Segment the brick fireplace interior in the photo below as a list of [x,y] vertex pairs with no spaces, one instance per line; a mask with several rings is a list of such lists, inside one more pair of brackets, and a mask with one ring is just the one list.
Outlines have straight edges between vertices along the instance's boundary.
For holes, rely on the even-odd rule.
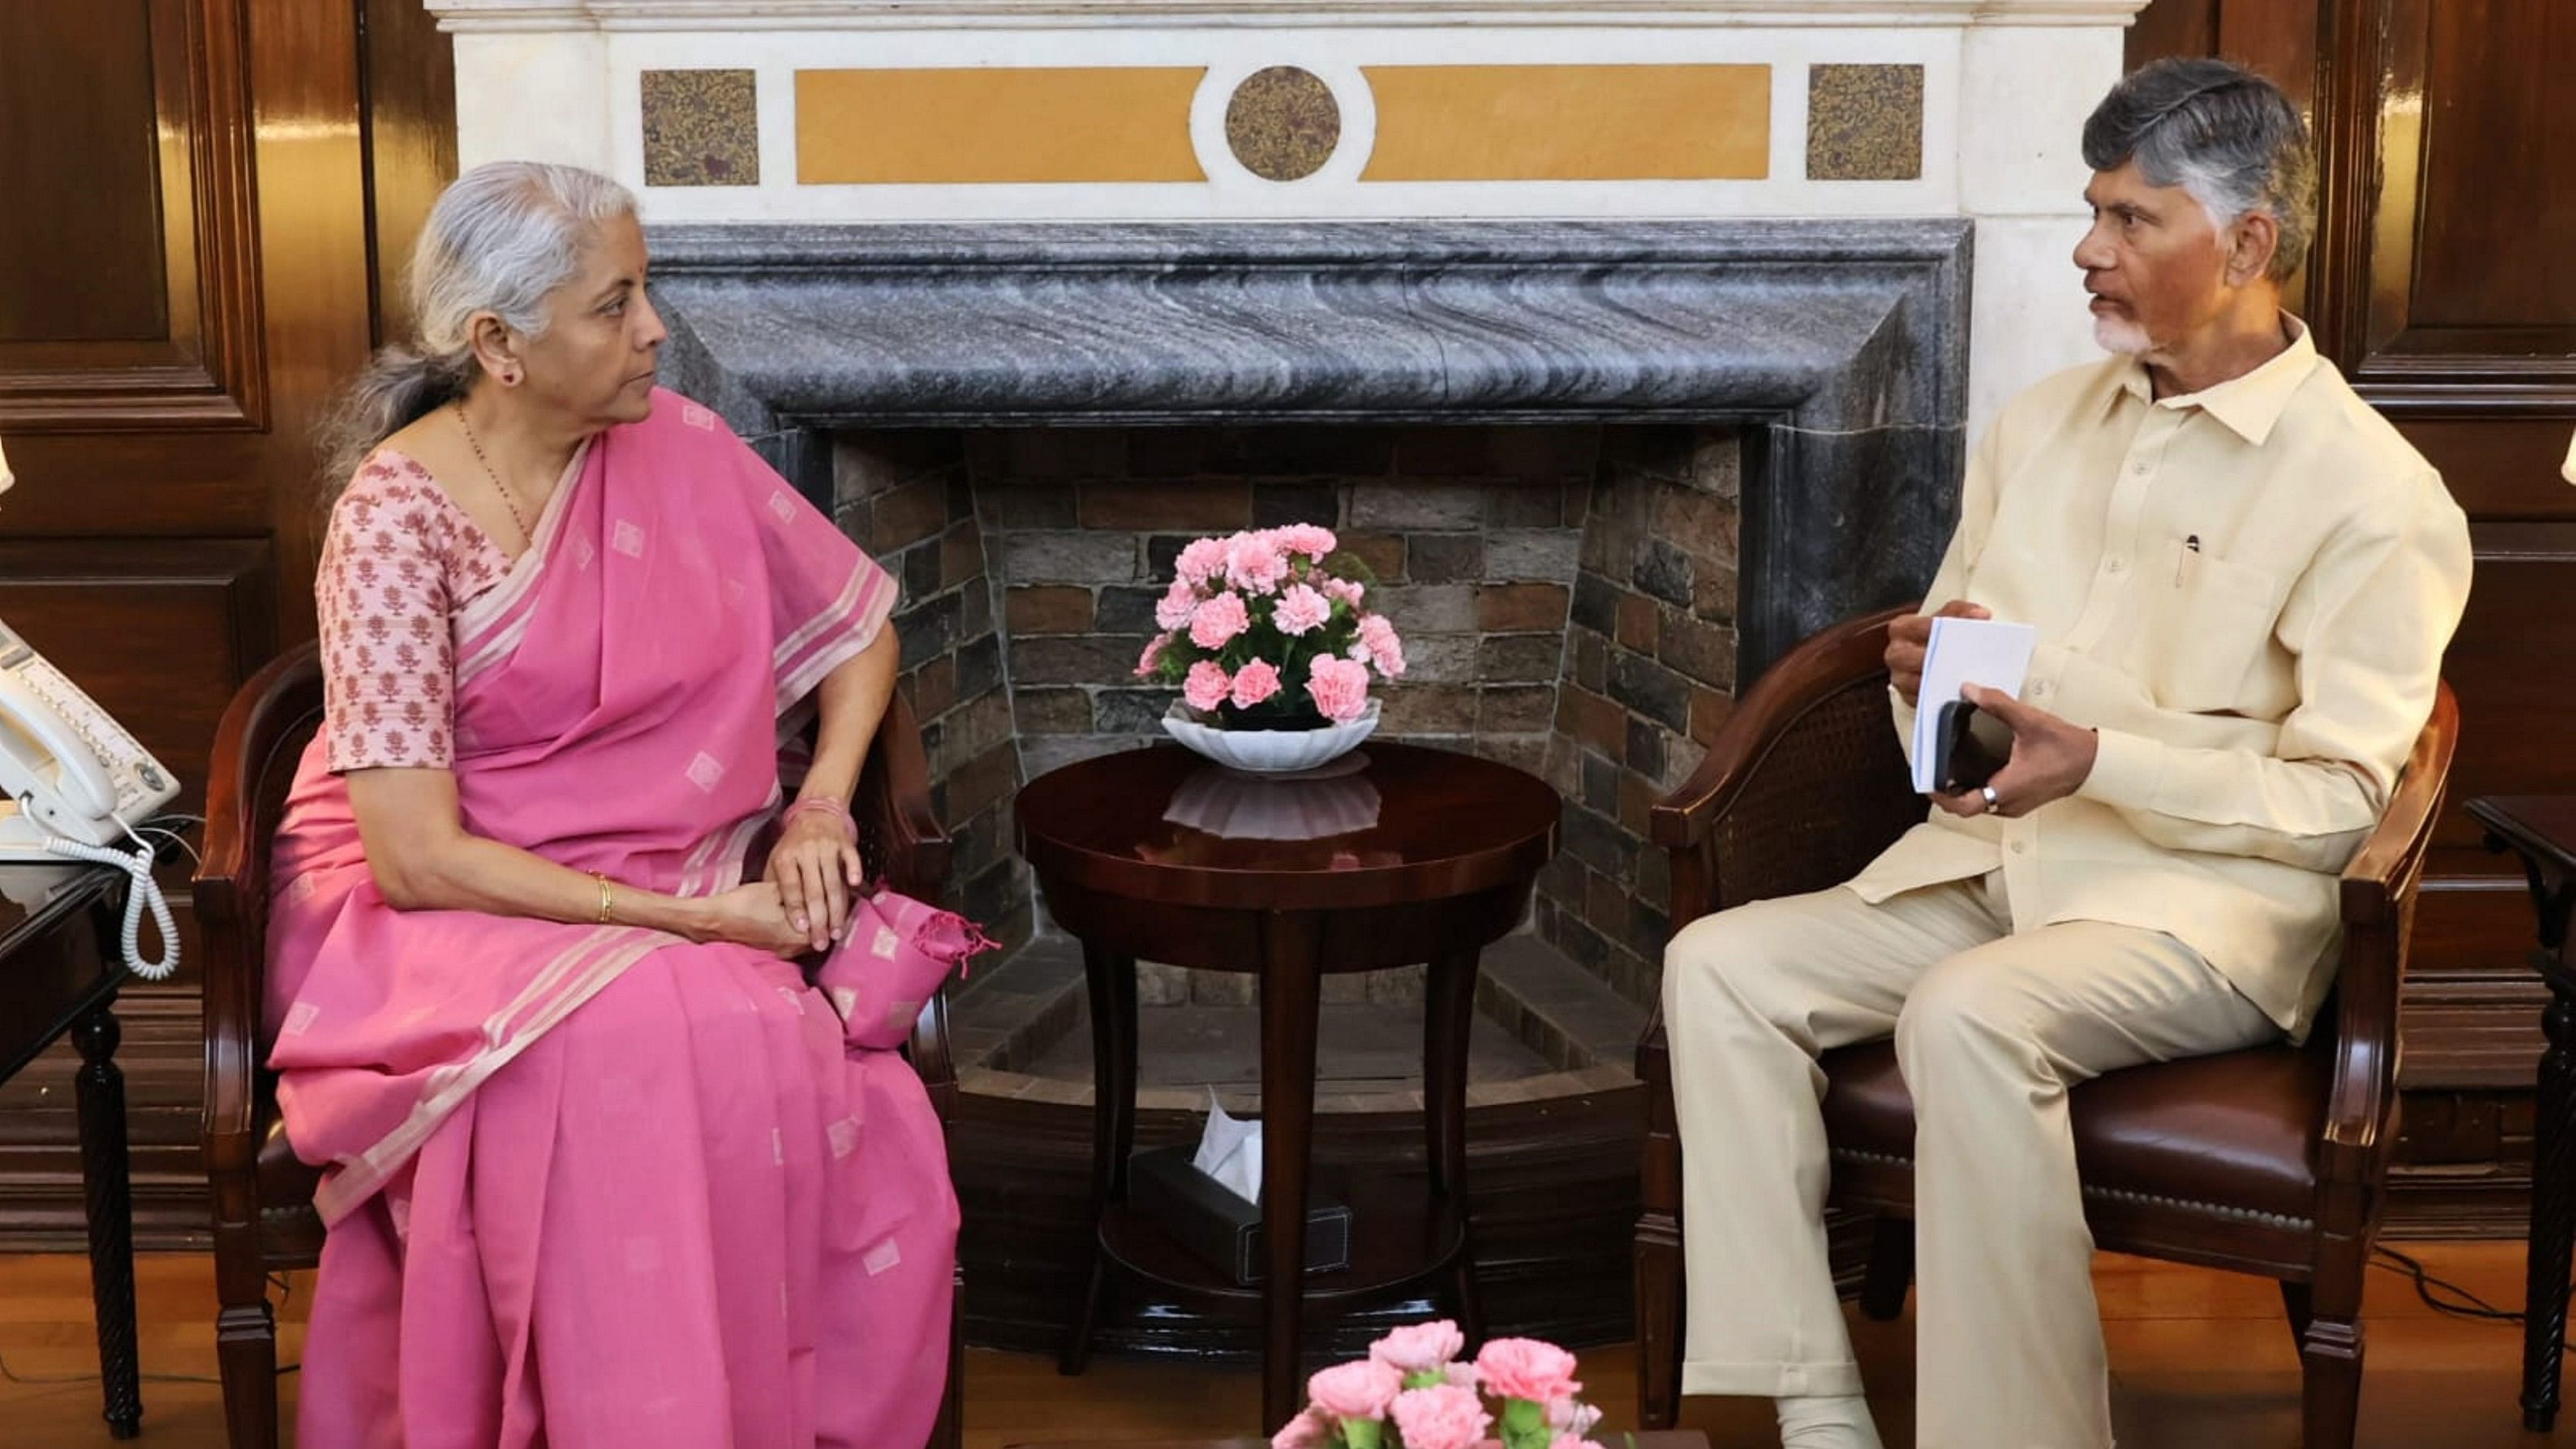
[[[921,718],[940,811],[955,835],[957,899],[1012,949],[959,993],[957,1045],[971,1088],[1080,1101],[1089,1089],[1076,949],[1049,933],[1027,870],[1011,851],[1010,803],[1018,784],[1074,758],[1154,743],[1173,694],[1131,678],[1175,554],[1194,536],[1298,521],[1325,522],[1378,579],[1370,597],[1406,637],[1408,675],[1383,691],[1385,737],[1481,753],[1543,775],[1565,799],[1562,852],[1543,874],[1528,933],[1496,948],[1480,999],[1478,1096],[1491,1101],[1602,1085],[1623,1073],[1627,1046],[1655,991],[1670,879],[1644,835],[1648,806],[1689,774],[1729,706],[1735,681],[1739,454],[1733,429],[1571,423],[1473,426],[1330,425],[851,430],[833,438],[834,501],[840,522],[902,580],[903,685]],[[1257,1056],[1251,976],[1144,967],[1146,1084],[1191,1101],[1201,1084],[1249,1083]],[[1360,1108],[1373,1089],[1403,1093],[1419,1050],[1409,1015],[1369,1009],[1418,1001],[1418,969],[1328,980],[1325,1103]]]
[[[953,896],[1013,950],[975,971],[952,1001],[952,1042],[968,1091],[1048,1102],[1086,1102],[1090,1089],[1078,948],[1051,930],[1011,844],[1011,799],[1034,775],[1089,753],[1154,744],[1169,697],[1131,678],[1174,555],[1193,536],[1301,520],[1331,525],[1376,574],[1375,599],[1406,637],[1410,674],[1384,693],[1386,736],[1486,754],[1541,774],[1565,799],[1560,854],[1544,873],[1528,926],[1484,954],[1470,1103],[1558,1096],[1616,1086],[1657,983],[1671,884],[1644,831],[1650,804],[1693,771],[1746,676],[1811,630],[1918,592],[1948,531],[1963,452],[1970,224],[1958,218],[1685,221],[1132,223],[656,227],[652,240],[673,385],[713,407],[901,578],[905,686],[923,722],[938,808],[956,838]],[[1141,1105],[1197,1107],[1210,1084],[1247,1098],[1259,1052],[1251,976],[1145,966]],[[1420,1029],[1419,968],[1326,980],[1319,1107],[1330,1112],[1418,1105]]]

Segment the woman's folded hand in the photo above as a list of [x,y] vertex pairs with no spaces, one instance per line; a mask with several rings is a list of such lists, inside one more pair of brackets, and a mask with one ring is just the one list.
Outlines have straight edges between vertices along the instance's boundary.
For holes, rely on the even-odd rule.
[[707,905],[713,916],[713,938],[759,949],[790,960],[810,949],[805,933],[797,930],[785,909],[777,885],[767,880],[730,889],[707,899]]
[[846,929],[852,892],[860,885],[863,873],[861,857],[847,827],[842,824],[847,812],[792,814],[769,856],[764,877],[777,889],[790,924],[805,936],[805,946],[819,952],[841,938]]

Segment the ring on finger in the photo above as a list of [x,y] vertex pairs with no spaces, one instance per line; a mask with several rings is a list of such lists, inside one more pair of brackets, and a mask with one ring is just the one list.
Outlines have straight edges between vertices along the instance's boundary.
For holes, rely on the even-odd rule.
[[2000,802],[1996,790],[1990,785],[1980,787],[1980,794],[1987,811],[1991,813],[2000,811]]

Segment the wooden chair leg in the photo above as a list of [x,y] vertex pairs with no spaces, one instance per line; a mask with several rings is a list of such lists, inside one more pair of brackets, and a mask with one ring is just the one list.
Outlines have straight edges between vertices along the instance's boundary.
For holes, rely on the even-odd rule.
[[1685,1325],[1685,1272],[1680,1233],[1681,1144],[1674,1126],[1668,1086],[1650,1084],[1650,1121],[1644,1147],[1641,1214],[1634,1235],[1634,1293],[1638,1346],[1638,1422],[1643,1429],[1671,1429],[1678,1420]]
[[1859,1298],[1859,1306],[1864,1315],[1876,1321],[1892,1321],[1902,1316],[1913,1276],[1915,1253],[1914,1223],[1908,1218],[1881,1215],[1874,1224],[1873,1238]]
[[2351,1318],[2315,1317],[2300,1337],[2303,1375],[2303,1449],[2352,1449],[2356,1436],[2363,1361],[2361,1323]]
[[2294,1341],[2304,1346],[2305,1335],[2313,1318],[2312,1294],[2308,1284],[2284,1280],[2279,1285]]
[[1669,1217],[1649,1212],[1642,1216],[1635,1237],[1635,1299],[1637,1316],[1639,1393],[1638,1421],[1642,1429],[1672,1429],[1678,1418],[1683,1337],[1682,1266],[1677,1227]]
[[278,1442],[277,1366],[274,1316],[263,1292],[254,1303],[225,1301],[217,1319],[219,1363],[230,1449],[276,1449]]
[[2303,1444],[2306,1449],[2352,1449],[2356,1436],[2363,1363],[2363,1328],[2360,1318],[2371,1234],[2367,1230],[2357,1235],[2326,1234],[2307,1284],[2283,1284],[2283,1299],[2298,1333],[2303,1379]]

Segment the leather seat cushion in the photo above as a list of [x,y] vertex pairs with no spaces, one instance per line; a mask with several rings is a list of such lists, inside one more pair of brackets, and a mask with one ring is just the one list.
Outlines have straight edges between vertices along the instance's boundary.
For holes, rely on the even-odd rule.
[[[2318,1147],[2329,1094],[2331,1057],[2326,1053],[2278,1045],[2114,1071],[2073,1089],[2071,1104],[2080,1174],[2088,1190],[2133,1193],[2308,1219],[2315,1211]],[[1912,1160],[1914,1113],[1892,1042],[1881,1041],[1829,1052],[1822,1059],[1829,1081],[1823,1112],[1834,1148]]]
[[263,1104],[265,1128],[256,1162],[256,1182],[262,1255],[276,1266],[317,1260],[325,1229],[311,1205],[321,1177],[320,1170],[304,1163],[295,1156],[272,1100]]

